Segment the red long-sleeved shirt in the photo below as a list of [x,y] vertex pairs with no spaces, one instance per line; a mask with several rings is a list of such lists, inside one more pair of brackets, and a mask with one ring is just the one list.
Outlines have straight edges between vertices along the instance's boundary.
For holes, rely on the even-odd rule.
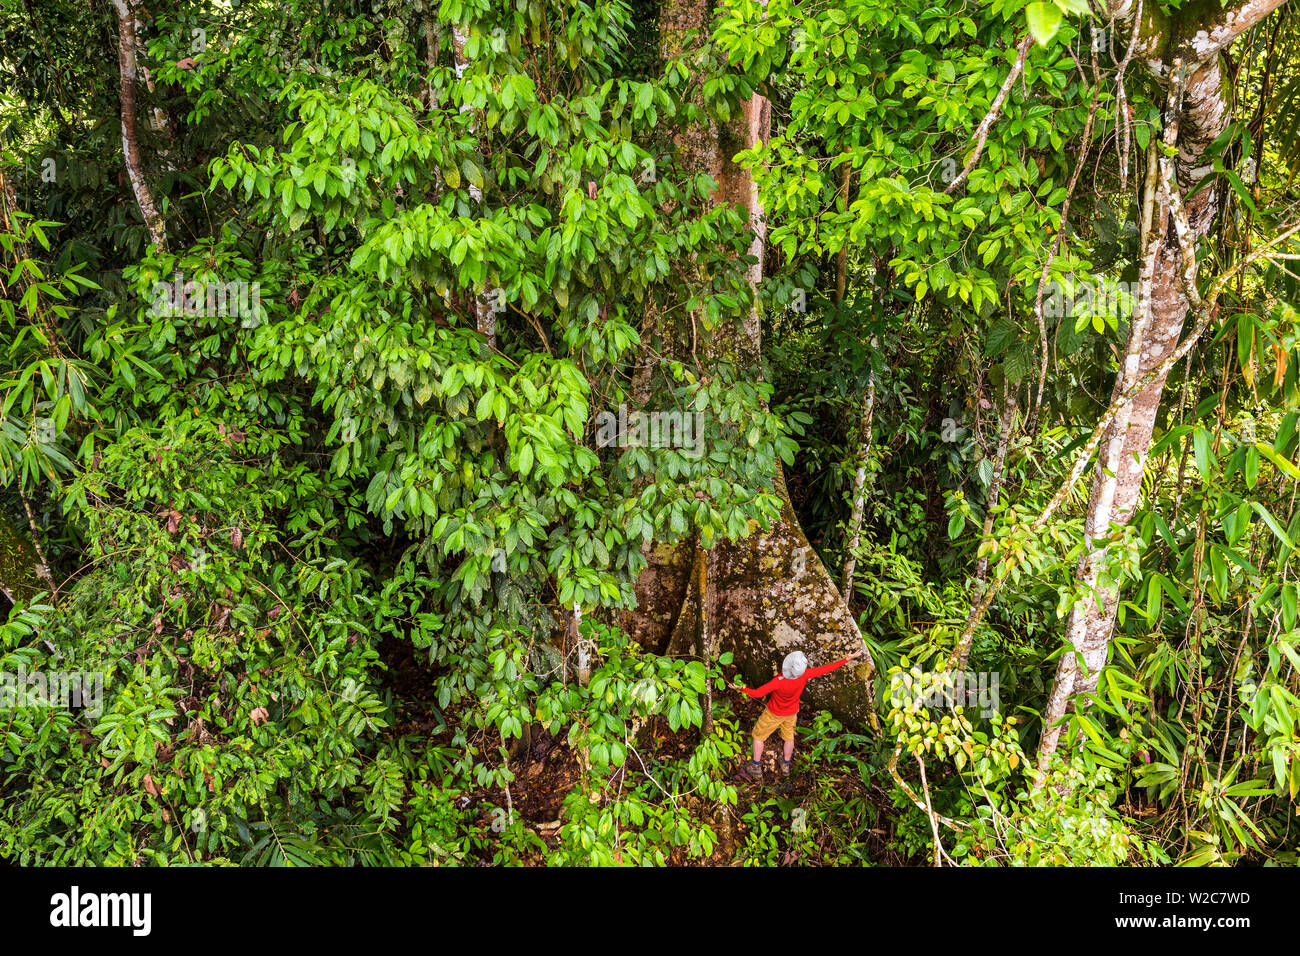
[[799,709],[799,700],[805,685],[808,680],[834,671],[848,662],[846,658],[829,664],[818,667],[809,667],[799,678],[791,679],[776,677],[760,687],[754,689],[740,688],[747,695],[754,698],[759,698],[771,693],[771,699],[766,706],[775,716],[787,716],[796,714]]

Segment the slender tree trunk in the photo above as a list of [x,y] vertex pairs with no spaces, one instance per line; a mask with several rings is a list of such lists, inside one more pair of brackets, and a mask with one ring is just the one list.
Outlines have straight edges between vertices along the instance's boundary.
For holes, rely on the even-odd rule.
[[134,14],[126,0],[113,0],[119,27],[118,55],[120,80],[121,131],[125,164],[137,203],[153,243],[163,252],[167,247],[165,222],[155,203],[143,170],[138,139],[136,96],[137,72],[137,46]]
[[[1212,184],[1184,200],[1212,170],[1204,158],[1209,145],[1229,125],[1230,101],[1220,51],[1282,4],[1283,0],[1248,0],[1223,10],[1217,3],[1199,0],[1179,12],[1176,23],[1157,11],[1145,14],[1137,34],[1137,53],[1155,79],[1169,91],[1164,130],[1165,146],[1177,148],[1176,187],[1190,233],[1184,240],[1194,243],[1205,236],[1218,211],[1218,196]],[[1086,549],[1076,570],[1076,582],[1086,593],[1072,609],[1065,634],[1070,645],[1062,655],[1044,714],[1038,757],[1039,769],[1045,769],[1058,746],[1062,720],[1075,697],[1096,690],[1099,671],[1106,663],[1119,603],[1118,588],[1098,586],[1102,552],[1092,544],[1109,536],[1112,525],[1126,526],[1137,506],[1144,469],[1167,372],[1156,377],[1112,421],[1103,438],[1085,520]],[[1142,264],[1137,307],[1130,325],[1129,339],[1115,385],[1115,398],[1141,381],[1177,347],[1191,300],[1183,284],[1184,266],[1182,248],[1171,228],[1170,203],[1160,188],[1157,145],[1153,142],[1148,159],[1142,226]],[[1111,6],[1111,12],[1122,21],[1132,17],[1131,1]]]
[[[835,266],[836,282],[834,300],[837,305],[842,304],[846,296],[847,280],[847,261],[848,245],[847,240],[836,255]],[[845,214],[848,209],[853,167],[849,160],[841,164],[841,176],[839,192],[840,211]]]
[[[700,657],[707,662],[713,661],[718,655],[714,631],[709,627],[708,612],[709,606],[708,579],[708,557],[704,549],[696,548],[694,589],[699,599],[696,603],[697,611],[697,627]],[[706,737],[711,736],[714,728],[713,711],[713,689],[711,681],[706,681],[702,704],[702,734]]]
[[589,682],[591,673],[591,650],[589,642],[581,636],[580,630],[582,618],[581,604],[575,600],[572,607],[572,611],[569,623],[569,640],[570,648],[576,659],[576,676],[579,683],[584,686]]
[[[986,508],[981,535],[981,541],[988,541],[991,536],[995,517],[994,512],[999,501],[1004,480],[1006,460],[1011,436],[1014,430],[1018,407],[1014,387],[1009,383],[1005,383],[1002,407],[1000,414],[999,438],[986,503]],[[972,606],[971,617],[975,614],[987,583],[988,569],[988,555],[984,554],[977,558],[974,584],[972,588]],[[969,637],[961,642],[957,650],[957,670],[965,670],[975,629],[969,628]]]
[[[867,391],[859,429],[859,441],[847,534],[845,562],[842,572],[840,590],[846,601],[851,607],[857,551],[860,545],[865,506],[865,485],[873,433],[873,421],[876,398],[876,380],[873,367],[869,370]],[[834,300],[837,306],[842,305],[846,294],[847,282],[847,243],[836,256],[836,284]],[[847,162],[841,166],[840,209],[847,213],[852,172],[852,164]]]
[[859,443],[846,545],[846,554],[841,583],[841,591],[847,603],[852,600],[857,553],[861,540],[861,530],[864,518],[867,468],[872,442],[874,409],[876,401],[876,383],[874,368],[869,374],[868,388],[861,420]]
[[[163,134],[169,141],[172,137],[172,124],[166,110],[160,106],[154,105],[149,114],[150,127],[154,132]],[[138,64],[140,54],[145,51],[145,44],[142,35],[143,24],[139,16],[138,7],[131,10],[132,20],[132,35]],[[151,72],[145,65],[138,65],[138,72],[150,94],[156,93],[156,84]],[[161,155],[166,156],[165,152]]]
[[37,557],[36,575],[47,586],[52,596],[55,590],[55,583],[50,568],[50,564],[41,540],[33,509],[27,495],[20,491],[19,493],[28,522],[31,538],[31,545]]

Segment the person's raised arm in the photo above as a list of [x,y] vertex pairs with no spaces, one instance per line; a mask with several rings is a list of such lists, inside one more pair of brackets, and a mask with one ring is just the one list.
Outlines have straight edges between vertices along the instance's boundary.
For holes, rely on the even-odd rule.
[[804,675],[805,678],[811,678],[825,675],[862,656],[864,652],[859,650],[849,656],[829,664],[807,669]]
[[752,698],[756,698],[764,696],[772,691],[776,686],[780,678],[775,678],[755,689],[746,688],[738,683],[733,684],[734,687]]

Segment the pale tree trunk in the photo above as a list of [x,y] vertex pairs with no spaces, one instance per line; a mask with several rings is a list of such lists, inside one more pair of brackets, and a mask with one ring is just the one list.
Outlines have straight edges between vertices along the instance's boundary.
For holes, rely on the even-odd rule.
[[[149,125],[151,130],[161,136],[168,145],[174,141],[173,124],[165,108],[155,104],[149,112]],[[146,52],[143,37],[143,24],[139,17],[139,9],[133,11],[132,29],[138,64],[142,53]],[[145,86],[151,96],[157,94],[157,86],[149,67],[142,65],[138,66],[140,77],[144,80]],[[176,168],[169,148],[161,148],[158,153],[159,160],[165,170],[172,171]]]
[[873,368],[869,373],[868,388],[861,420],[859,446],[856,458],[857,464],[855,472],[847,539],[845,563],[842,571],[841,590],[847,602],[852,600],[857,553],[861,540],[861,530],[864,519],[867,469],[873,437],[873,422],[876,399],[876,380]]
[[580,603],[575,601],[572,606],[572,610],[569,622],[569,648],[576,658],[575,676],[580,684],[585,686],[589,681],[591,674],[591,649],[589,644],[581,635],[580,630],[582,619],[582,612]]
[[156,205],[143,170],[137,131],[136,85],[138,72],[137,61],[136,18],[127,0],[113,0],[119,27],[118,53],[120,81],[121,132],[125,164],[137,203],[153,243],[164,253],[167,246],[164,220]]
[[[1076,695],[1095,692],[1099,671],[1106,663],[1119,603],[1116,587],[1097,587],[1101,553],[1090,543],[1109,537],[1111,525],[1127,525],[1138,503],[1147,455],[1167,373],[1167,369],[1152,380],[1111,422],[1103,437],[1085,520],[1087,546],[1076,570],[1076,584],[1086,592],[1071,611],[1065,634],[1070,645],[1062,655],[1044,714],[1038,757],[1040,771],[1046,768],[1059,743],[1061,723]],[[1169,94],[1164,133],[1165,145],[1177,146],[1176,172],[1178,193],[1186,197],[1213,169],[1205,160],[1206,149],[1229,124],[1230,92],[1226,85],[1220,51],[1282,4],[1285,0],[1247,0],[1222,10],[1217,3],[1199,0],[1170,20],[1158,12],[1146,12],[1136,34],[1137,56]],[[1140,382],[1176,349],[1191,302],[1180,278],[1184,266],[1181,248],[1171,228],[1170,203],[1161,195],[1157,143],[1149,151],[1142,218],[1142,257],[1138,300],[1113,398]],[[1184,239],[1194,243],[1206,236],[1218,210],[1217,192],[1212,184],[1181,202],[1190,232]],[[1111,12],[1123,23],[1133,16],[1132,2],[1112,5]]]
[[[170,119],[162,107],[155,105],[150,111],[150,128],[155,132],[162,134],[170,140],[172,133]],[[140,54],[146,50],[142,34],[143,23],[140,18],[138,9],[131,9],[132,20],[131,27],[137,62],[139,64]],[[138,65],[138,72],[150,94],[155,94],[157,90],[151,71],[144,65]],[[130,0],[126,0],[130,9]]]
[[20,491],[19,495],[27,518],[31,536],[31,544],[37,558],[35,569],[37,576],[47,587],[51,596],[55,593],[56,587],[52,574],[48,557],[42,544],[33,509],[27,495]]
[[[623,622],[631,634],[651,649],[708,653],[733,650],[739,668],[750,683],[769,680],[787,652],[803,650],[814,664],[827,663],[866,647],[843,598],[798,524],[778,465],[773,487],[783,502],[781,518],[766,532],[758,529],[742,541],[721,543],[704,552],[703,579],[697,570],[693,543],[648,548],[649,566],[636,583],[638,606]],[[766,99],[756,95],[744,103],[739,116],[721,126],[711,121],[678,134],[679,158],[690,170],[707,172],[720,184],[713,200],[732,204],[745,212],[755,233],[749,251],[756,260],[746,274],[752,286],[761,280],[765,228],[755,182],[731,157],[769,135],[770,109]],[[846,721],[875,723],[870,676],[873,669],[869,654],[858,668],[843,668],[808,685],[804,701],[812,708],[828,708]],[[707,29],[710,4],[704,0],[671,0],[660,9],[661,52],[666,57],[680,53],[687,31]],[[753,308],[730,336],[719,327],[710,346],[716,355],[730,352],[744,362],[756,363],[760,352],[760,315]]]
[[[861,541],[861,529],[864,518],[867,469],[873,437],[873,421],[876,398],[876,381],[873,364],[868,373],[868,386],[859,428],[859,441],[847,534],[845,562],[842,571],[840,590],[845,600],[851,606],[858,548]],[[842,305],[846,295],[847,281],[847,242],[836,255],[836,283],[834,299],[837,306]],[[841,212],[848,212],[852,167],[850,162],[842,164],[839,198]]]

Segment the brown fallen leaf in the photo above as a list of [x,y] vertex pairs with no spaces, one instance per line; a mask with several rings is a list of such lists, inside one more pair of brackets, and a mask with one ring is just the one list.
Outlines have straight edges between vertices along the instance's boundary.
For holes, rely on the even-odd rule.
[[154,781],[151,774],[146,774],[143,780],[143,785],[146,792],[155,797],[161,796],[161,790]]
[[249,716],[252,723],[256,726],[267,722],[269,718],[269,711],[264,707],[259,706],[250,712]]

